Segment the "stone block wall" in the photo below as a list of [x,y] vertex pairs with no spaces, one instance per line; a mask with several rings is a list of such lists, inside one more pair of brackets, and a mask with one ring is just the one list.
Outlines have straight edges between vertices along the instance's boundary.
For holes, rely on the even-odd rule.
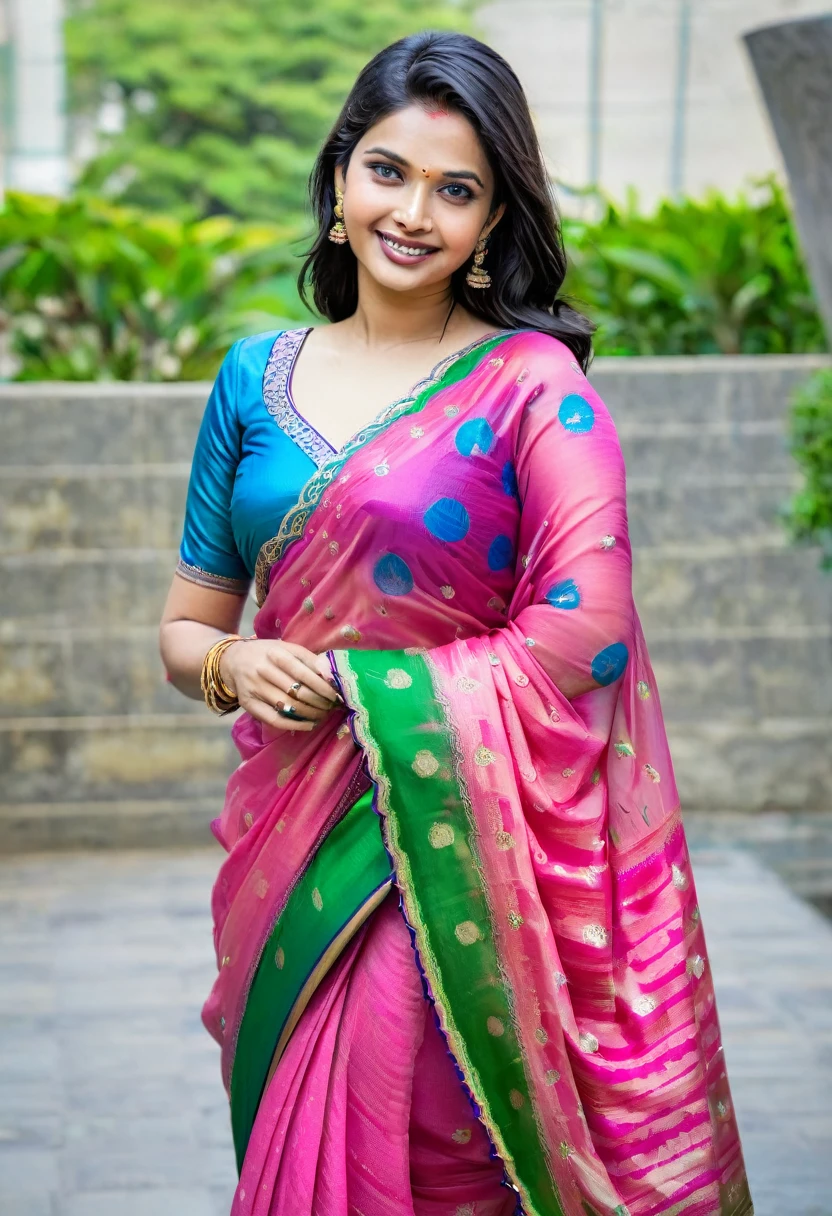
[[[226,776],[235,762],[227,727],[165,683],[157,648],[158,618],[176,558],[191,453],[208,386],[22,384],[0,387],[0,849],[66,844],[150,844],[208,840],[208,824],[220,806]],[[812,357],[597,360],[591,376],[616,419],[627,460],[636,596],[653,658],[685,806],[713,810],[814,810],[832,805],[832,578],[819,573],[815,551],[789,548],[777,516],[796,482],[784,438],[784,415],[790,390],[824,360]]]

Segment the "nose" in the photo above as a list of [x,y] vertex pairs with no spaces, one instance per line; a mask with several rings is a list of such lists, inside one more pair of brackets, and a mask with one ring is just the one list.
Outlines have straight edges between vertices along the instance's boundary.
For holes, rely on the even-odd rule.
[[426,233],[432,231],[433,224],[430,209],[431,186],[429,182],[417,181],[407,187],[405,197],[399,199],[400,205],[391,213],[394,221],[404,230],[413,233],[421,232]]

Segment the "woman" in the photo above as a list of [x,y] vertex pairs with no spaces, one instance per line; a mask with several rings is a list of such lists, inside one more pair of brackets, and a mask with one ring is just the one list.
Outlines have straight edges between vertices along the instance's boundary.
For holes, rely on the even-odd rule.
[[[464,36],[423,34],[388,47],[362,73],[320,155],[311,183],[319,234],[303,271],[328,326],[257,336],[233,346],[220,371],[197,442],[181,554],[162,624],[162,653],[174,684],[219,712],[244,709],[233,730],[242,757],[215,832],[229,852],[212,897],[219,973],[203,1019],[222,1047],[240,1177],[232,1213],[279,1216],[500,1216],[504,1214],[744,1216],[752,1211],[725,1072],[710,976],[657,692],[632,599],[623,466],[613,422],[586,379],[591,326],[556,297],[566,270],[556,215],[523,92],[511,69],[489,48]],[[252,578],[260,607],[252,640],[235,635]]]

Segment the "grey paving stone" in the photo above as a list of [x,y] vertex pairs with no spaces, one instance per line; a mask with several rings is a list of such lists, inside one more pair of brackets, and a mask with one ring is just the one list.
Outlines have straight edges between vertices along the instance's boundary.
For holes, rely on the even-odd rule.
[[[210,887],[221,857],[218,849],[187,853],[52,854],[0,860],[0,969],[7,1017],[0,1049],[0,1214],[11,1216],[228,1216],[235,1182],[227,1103],[219,1078],[219,1053],[200,1025],[199,1010],[214,975],[209,910]],[[712,846],[694,851],[694,871],[718,995],[728,1063],[758,1216],[832,1216],[832,925],[790,892],[772,872],[743,852]]]

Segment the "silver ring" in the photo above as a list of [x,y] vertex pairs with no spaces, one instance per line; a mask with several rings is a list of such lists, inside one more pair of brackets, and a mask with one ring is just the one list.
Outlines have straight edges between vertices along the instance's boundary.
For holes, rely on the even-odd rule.
[[286,706],[279,711],[281,715],[287,718],[294,718],[298,716],[294,707],[292,706]]
[[301,683],[296,681],[291,685],[289,689],[289,693],[295,697],[297,697],[297,695],[301,689],[302,685]]

